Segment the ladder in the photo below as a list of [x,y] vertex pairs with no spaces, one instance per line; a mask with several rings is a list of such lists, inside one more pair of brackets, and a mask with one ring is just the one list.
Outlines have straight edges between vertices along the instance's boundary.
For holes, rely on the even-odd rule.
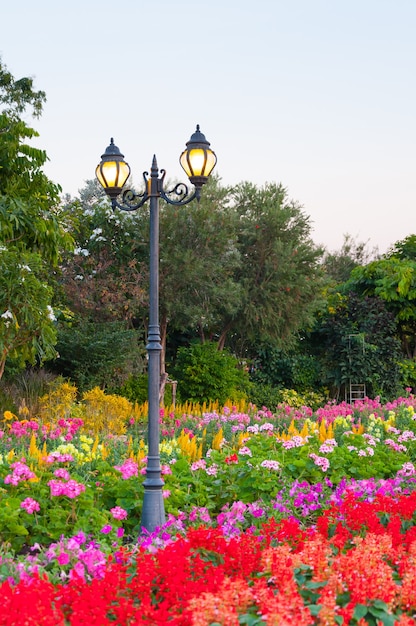
[[352,403],[356,400],[361,400],[365,399],[366,395],[366,385],[364,384],[359,384],[350,382],[349,395],[349,402]]

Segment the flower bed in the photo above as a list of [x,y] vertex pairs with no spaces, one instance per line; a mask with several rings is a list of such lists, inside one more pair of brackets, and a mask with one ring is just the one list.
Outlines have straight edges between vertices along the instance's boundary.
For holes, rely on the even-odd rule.
[[280,406],[275,413],[254,407],[161,414],[161,458],[167,523],[151,535],[141,532],[140,518],[146,460],[146,422],[137,408],[113,402],[123,409],[123,424],[113,416],[107,423],[96,401],[100,396],[91,392],[99,416],[100,436],[94,428],[94,411],[74,402],[60,415],[55,406],[53,420],[28,416],[20,420],[6,411],[4,428],[0,431],[0,534],[2,538],[0,577],[4,602],[0,612],[0,623],[193,624],[414,624],[416,600],[411,581],[415,574],[416,544],[415,520],[416,500],[416,398],[410,396],[384,406],[378,401],[325,406],[317,411]]

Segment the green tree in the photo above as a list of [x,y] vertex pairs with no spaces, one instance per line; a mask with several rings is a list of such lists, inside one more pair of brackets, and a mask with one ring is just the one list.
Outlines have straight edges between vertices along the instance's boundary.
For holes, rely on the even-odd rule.
[[33,362],[37,358],[43,360],[52,356],[55,338],[54,317],[51,311],[53,292],[50,286],[50,267],[57,264],[61,251],[72,246],[72,240],[60,219],[59,200],[60,188],[46,177],[42,170],[47,158],[45,151],[34,148],[28,142],[39,134],[20,117],[25,113],[32,113],[34,117],[40,116],[45,98],[44,92],[34,90],[32,78],[15,79],[0,59],[0,180],[0,258],[2,290],[0,294],[0,377],[4,374],[6,360],[13,357],[21,364],[27,361]]
[[[168,330],[191,333],[197,335],[201,342],[209,341],[216,337],[225,317],[233,316],[241,306],[242,294],[241,286],[235,278],[241,263],[241,255],[237,247],[236,234],[236,212],[230,204],[230,189],[221,185],[218,177],[213,177],[204,188],[200,203],[193,202],[183,207],[175,207],[164,203],[161,208],[160,223],[160,314],[162,345],[165,349]],[[165,369],[162,362],[162,374]]]
[[411,260],[416,261],[416,235],[412,234],[407,237],[406,238],[395,243],[387,254],[387,258],[396,257],[402,260]]
[[147,218],[143,212],[129,213],[121,211],[113,211],[100,185],[95,181],[88,181],[79,198],[67,198],[63,208],[77,247],[73,251],[66,254],[61,265],[60,283],[66,298],[67,306],[80,318],[101,323],[117,321],[124,321],[127,327],[134,327],[141,323],[144,308],[147,304],[147,253],[144,231],[148,229]]
[[47,158],[46,152],[31,146],[27,142],[39,134],[19,117],[26,111],[32,109],[34,117],[39,117],[45,97],[44,91],[34,91],[32,79],[26,78],[15,80],[0,59],[0,101],[3,105],[0,115],[0,243],[20,249],[39,253],[48,264],[56,264],[63,249],[70,247],[72,241],[62,222],[59,204],[60,187],[49,180],[42,170]]
[[227,350],[219,351],[216,344],[212,342],[207,342],[203,344],[193,344],[188,347],[179,347],[175,368],[175,376],[178,382],[178,393],[182,401],[201,402],[218,401],[223,404],[227,399],[236,399],[244,397],[249,384],[247,371],[239,367],[238,360]]
[[362,266],[367,264],[371,261],[378,257],[378,252],[377,248],[370,250],[368,248],[368,242],[357,242],[350,234],[345,234],[342,246],[339,251],[331,252],[325,252],[323,259],[323,268],[328,275],[332,282],[338,285],[343,283],[348,280],[353,269],[358,266]]
[[224,316],[218,344],[224,345],[227,337],[233,336],[241,344],[271,343],[277,346],[288,346],[294,339],[298,330],[312,322],[314,312],[320,303],[323,276],[319,263],[323,251],[315,245],[310,236],[311,229],[309,219],[297,203],[288,199],[287,192],[281,184],[267,184],[261,189],[249,183],[242,183],[233,190],[232,202],[238,218],[237,245],[241,260],[235,274],[235,281],[242,290],[239,306],[233,313]]
[[400,359],[400,343],[397,337],[394,317],[387,309],[385,303],[378,297],[362,297],[352,293],[343,296],[336,294],[330,301],[326,315],[320,319],[318,327],[312,334],[312,341],[321,364],[321,379],[323,384],[331,388],[333,395],[341,396],[349,382],[366,384],[367,395],[371,396],[380,395],[391,398],[400,388],[400,371],[398,363]]
[[42,261],[39,255],[33,253],[10,250],[0,246],[0,312],[0,376],[0,380],[4,373],[7,359],[14,358],[21,367],[27,362],[35,363],[36,359],[44,360],[55,356],[54,346],[56,341],[55,317],[51,306],[52,290],[40,277],[42,273]]
[[397,327],[397,332],[401,342],[403,353],[407,358],[414,358],[416,354],[416,260],[412,260],[406,257],[393,256],[374,261],[363,267],[358,267],[354,269],[349,280],[343,288],[345,292],[351,291],[362,296],[376,296],[384,301],[387,310],[393,314]]

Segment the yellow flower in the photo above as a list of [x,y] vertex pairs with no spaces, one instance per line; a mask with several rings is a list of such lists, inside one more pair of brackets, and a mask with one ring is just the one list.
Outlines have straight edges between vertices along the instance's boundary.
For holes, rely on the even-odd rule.
[[5,421],[9,421],[14,419],[17,420],[18,418],[10,411],[6,410],[5,412],[4,410],[4,419]]

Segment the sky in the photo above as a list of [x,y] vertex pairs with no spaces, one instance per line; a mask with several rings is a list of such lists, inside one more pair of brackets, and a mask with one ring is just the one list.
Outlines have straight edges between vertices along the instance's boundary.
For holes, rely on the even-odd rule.
[[345,234],[384,253],[396,242],[416,232],[416,0],[212,0],[200,3],[189,0],[126,0],[122,2],[90,0],[23,0],[3,4],[1,15],[0,57],[14,77],[33,76],[35,88],[46,92],[47,101],[41,118],[29,122],[40,134],[34,145],[46,150],[49,159],[44,172],[73,197],[92,177],[111,136],[132,168],[134,182],[142,181],[142,172],[150,169],[153,153],[169,179],[186,180],[178,159],[198,123],[219,159],[215,170],[226,186],[249,180],[260,187],[267,183],[281,183],[310,219],[312,240],[332,251],[340,250]]

